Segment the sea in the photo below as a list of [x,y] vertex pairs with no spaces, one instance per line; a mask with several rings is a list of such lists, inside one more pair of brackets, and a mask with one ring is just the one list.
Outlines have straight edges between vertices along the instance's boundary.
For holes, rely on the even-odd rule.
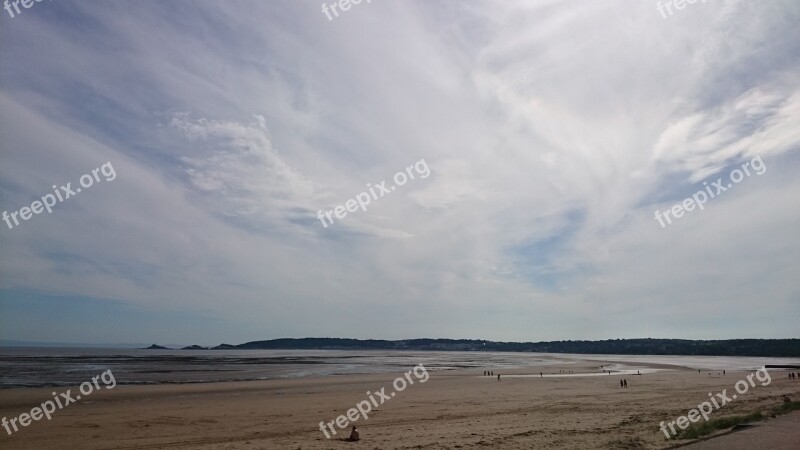
[[[199,383],[384,373],[401,373],[421,364],[430,372],[459,370],[475,371],[476,376],[489,369],[497,372],[529,369],[531,374],[545,373],[550,366],[567,367],[587,361],[597,361],[596,371],[583,370],[572,373],[550,373],[545,376],[587,376],[604,374],[607,369],[620,374],[676,369],[681,367],[696,370],[754,370],[766,364],[779,365],[800,365],[799,358],[623,355],[587,355],[501,352],[378,351],[320,350],[172,350],[84,348],[0,347],[0,389],[9,388],[76,385],[110,369],[119,385],[182,383]],[[651,364],[663,365],[655,369]]]

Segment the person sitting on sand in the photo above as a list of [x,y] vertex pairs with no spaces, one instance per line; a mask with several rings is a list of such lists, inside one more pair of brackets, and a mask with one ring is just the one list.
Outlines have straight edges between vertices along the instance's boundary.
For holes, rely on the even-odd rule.
[[352,442],[359,441],[360,439],[356,426],[353,426],[352,429],[351,433],[347,440],[348,441]]

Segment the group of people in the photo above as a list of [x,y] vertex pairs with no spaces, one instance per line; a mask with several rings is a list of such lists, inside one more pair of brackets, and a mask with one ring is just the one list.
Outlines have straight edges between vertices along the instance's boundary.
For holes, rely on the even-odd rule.
[[620,387],[622,388],[626,388],[628,387],[626,379],[622,379],[621,381],[620,379]]
[[793,380],[798,378],[797,377],[800,375],[800,373],[797,373],[789,372],[789,378]]
[[[494,372],[492,371],[484,371],[484,376],[494,376]],[[501,378],[499,373],[497,376],[497,380],[500,381],[501,381]]]
[[[718,372],[718,375],[726,375],[726,370],[722,370],[722,372]],[[708,373],[708,375],[710,375],[712,374],[710,370]],[[702,370],[698,369],[698,373],[701,373],[701,371]]]

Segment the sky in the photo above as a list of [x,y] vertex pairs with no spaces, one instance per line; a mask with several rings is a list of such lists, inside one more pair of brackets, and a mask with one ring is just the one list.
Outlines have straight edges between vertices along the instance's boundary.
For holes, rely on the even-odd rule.
[[800,318],[800,152],[800,4],[795,0],[715,0],[667,10],[650,0],[552,1],[366,1],[330,12],[333,1],[61,0],[34,2],[29,9],[3,10],[0,22],[0,210],[10,214],[0,222],[0,339],[51,342],[217,344],[286,337],[337,337],[391,339],[426,337],[526,341],[652,337],[693,339],[798,338]]

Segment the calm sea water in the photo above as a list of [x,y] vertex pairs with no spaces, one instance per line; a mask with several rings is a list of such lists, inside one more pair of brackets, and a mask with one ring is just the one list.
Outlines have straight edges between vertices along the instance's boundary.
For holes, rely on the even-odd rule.
[[620,371],[634,369],[648,363],[664,364],[711,370],[753,370],[764,364],[800,364],[800,358],[786,358],[600,355],[479,352],[362,351],[310,350],[158,350],[91,348],[46,348],[0,347],[0,388],[76,385],[110,368],[118,384],[144,384],[236,381],[352,374],[404,372],[421,363],[430,371],[473,369],[479,375],[485,368],[497,371],[530,367],[533,373],[551,366],[575,364],[582,360],[597,361],[598,367],[610,361],[628,361],[626,366],[610,366]]

